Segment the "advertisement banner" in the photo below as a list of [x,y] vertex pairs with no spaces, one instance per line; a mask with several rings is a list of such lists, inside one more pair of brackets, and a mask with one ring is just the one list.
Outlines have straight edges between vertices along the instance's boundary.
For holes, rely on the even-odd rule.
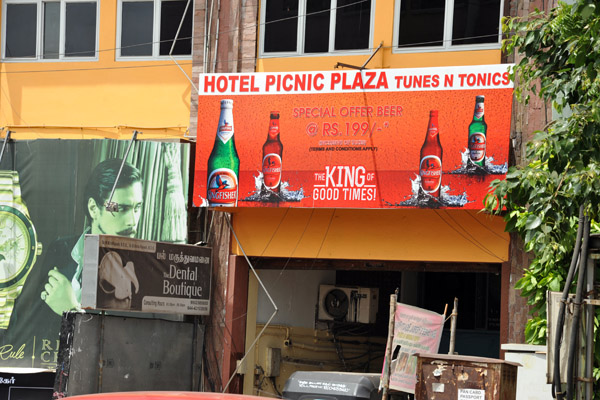
[[414,394],[417,376],[417,359],[414,353],[438,353],[444,322],[444,315],[409,305],[397,303],[395,312],[394,331],[392,346],[395,354],[398,348],[397,355],[391,363],[389,387],[391,389]]
[[[43,140],[9,142],[0,164],[0,365],[13,367],[54,368],[56,364],[62,314],[66,311],[76,311],[81,309],[84,238],[86,234],[104,234],[172,243],[187,243],[187,204],[190,148],[188,144],[142,141],[135,141],[127,153],[131,141],[111,140]],[[137,276],[143,276],[142,266],[137,266]]]
[[193,202],[195,206],[222,207],[443,208],[482,209],[482,201],[492,180],[504,178],[507,171],[513,84],[508,76],[508,64],[435,68],[264,73],[201,74],[199,78],[198,121]]
[[118,236],[102,235],[86,235],[84,241],[84,260],[82,284],[82,308],[86,309],[136,311],[196,315],[209,315],[210,298],[211,248],[155,242]]

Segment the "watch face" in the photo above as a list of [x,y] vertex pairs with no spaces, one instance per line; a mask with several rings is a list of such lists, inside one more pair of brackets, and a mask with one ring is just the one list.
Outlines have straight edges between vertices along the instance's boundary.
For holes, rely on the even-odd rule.
[[35,236],[32,224],[27,217],[18,210],[12,207],[2,205],[0,208],[0,288],[12,286],[27,275],[31,266],[32,261],[35,254]]

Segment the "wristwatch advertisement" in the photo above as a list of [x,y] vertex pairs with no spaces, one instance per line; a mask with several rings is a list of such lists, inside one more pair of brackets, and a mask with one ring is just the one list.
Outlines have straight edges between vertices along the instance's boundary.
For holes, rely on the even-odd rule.
[[37,240],[36,232],[29,215],[28,209],[22,199],[18,172],[12,171],[0,170],[0,330],[8,328],[15,300],[20,294],[24,284],[37,258],[41,254],[42,246]]

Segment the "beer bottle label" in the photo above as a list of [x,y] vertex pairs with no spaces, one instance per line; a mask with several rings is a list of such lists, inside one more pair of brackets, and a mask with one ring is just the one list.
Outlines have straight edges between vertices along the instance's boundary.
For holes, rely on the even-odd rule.
[[223,118],[220,122],[217,131],[217,135],[224,144],[225,144],[230,140],[234,133],[233,125],[231,121],[229,121],[225,118]]
[[265,155],[263,159],[262,168],[264,183],[265,187],[269,189],[274,189],[278,187],[280,183],[281,178],[282,166],[282,160],[279,154],[274,153],[270,153]]
[[238,179],[234,171],[226,168],[219,168],[211,172],[208,179],[207,192],[207,198],[210,206],[214,206],[231,207],[236,206],[238,194]]
[[433,138],[438,135],[439,131],[437,126],[436,125],[432,123],[428,128],[427,134],[432,138]]
[[478,132],[473,132],[469,137],[469,153],[470,159],[474,162],[481,162],[484,160],[486,152],[486,137],[484,133]]
[[476,105],[474,113],[474,117],[478,119],[480,119],[483,117],[484,113],[484,103],[476,103]]
[[442,163],[440,158],[434,155],[430,155],[422,158],[420,165],[421,186],[424,192],[429,193],[433,193],[437,192],[440,187],[441,183],[442,171]]

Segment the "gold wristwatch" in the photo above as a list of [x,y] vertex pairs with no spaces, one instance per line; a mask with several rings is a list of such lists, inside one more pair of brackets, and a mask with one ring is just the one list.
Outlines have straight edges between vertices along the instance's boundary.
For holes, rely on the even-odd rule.
[[8,328],[15,300],[21,292],[24,284],[36,260],[37,256],[41,254],[42,246],[37,240],[37,236],[26,206],[22,199],[18,172],[12,171],[0,170],[0,330]]

